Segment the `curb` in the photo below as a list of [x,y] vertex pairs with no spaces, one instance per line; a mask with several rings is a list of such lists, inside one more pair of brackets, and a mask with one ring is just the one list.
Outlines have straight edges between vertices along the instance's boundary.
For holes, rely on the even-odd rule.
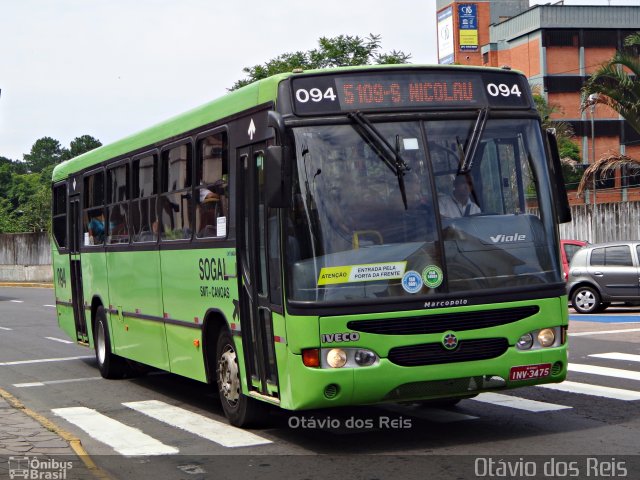
[[69,443],[69,445],[83,463],[89,472],[98,480],[113,480],[110,476],[96,465],[82,445],[80,440],[72,434],[61,428],[45,417],[34,411],[28,408],[18,399],[0,387],[0,396],[10,405],[14,408],[21,411],[42,425],[46,429],[56,434]]
[[39,288],[53,288],[53,283],[41,283],[19,282],[0,282],[0,287],[16,287]]

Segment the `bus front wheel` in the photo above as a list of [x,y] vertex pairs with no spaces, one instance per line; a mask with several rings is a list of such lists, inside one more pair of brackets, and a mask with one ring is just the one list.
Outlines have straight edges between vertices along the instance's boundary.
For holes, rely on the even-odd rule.
[[242,394],[241,381],[238,360],[234,342],[228,330],[223,329],[218,336],[216,351],[216,376],[219,395],[223,410],[232,425],[239,427],[244,427],[258,424],[266,411],[265,405],[261,402]]
[[124,359],[112,353],[111,350],[110,337],[105,312],[103,307],[99,306],[96,312],[96,318],[94,334],[94,342],[96,358],[100,372],[103,378],[111,379],[122,378],[126,371],[126,364]]

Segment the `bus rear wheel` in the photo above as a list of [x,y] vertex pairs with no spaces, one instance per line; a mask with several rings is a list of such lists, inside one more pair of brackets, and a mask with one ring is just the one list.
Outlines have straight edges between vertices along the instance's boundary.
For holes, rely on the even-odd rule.
[[237,354],[233,340],[228,330],[224,329],[219,334],[216,347],[216,376],[219,395],[223,410],[232,425],[240,427],[254,426],[264,421],[264,417],[267,413],[266,406],[261,402],[242,394],[241,383]]
[[94,343],[96,358],[100,372],[103,378],[112,379],[123,378],[127,370],[127,366],[124,359],[112,353],[108,325],[105,312],[103,307],[99,306],[96,312],[96,318],[94,334]]

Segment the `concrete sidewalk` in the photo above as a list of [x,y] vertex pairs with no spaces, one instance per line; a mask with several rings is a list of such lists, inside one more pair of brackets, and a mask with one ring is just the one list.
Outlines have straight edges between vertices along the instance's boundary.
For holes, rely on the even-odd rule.
[[[0,389],[0,479],[9,478],[36,478],[29,475],[24,477],[25,473],[34,470],[38,472],[39,478],[94,479],[106,480],[112,478],[95,465],[76,437],[60,428],[45,417],[25,407],[20,401],[4,390]],[[47,476],[55,473],[59,476]]]

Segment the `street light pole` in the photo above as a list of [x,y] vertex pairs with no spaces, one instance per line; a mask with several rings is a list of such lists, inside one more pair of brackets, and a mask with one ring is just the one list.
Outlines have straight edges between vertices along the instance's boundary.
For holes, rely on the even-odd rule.
[[[595,135],[594,122],[595,108],[598,98],[598,94],[590,94],[587,102],[590,106],[591,124],[591,138],[592,160],[592,165],[594,165],[596,161],[595,144]],[[593,201],[594,209],[596,204],[596,173],[594,170],[593,177]]]

